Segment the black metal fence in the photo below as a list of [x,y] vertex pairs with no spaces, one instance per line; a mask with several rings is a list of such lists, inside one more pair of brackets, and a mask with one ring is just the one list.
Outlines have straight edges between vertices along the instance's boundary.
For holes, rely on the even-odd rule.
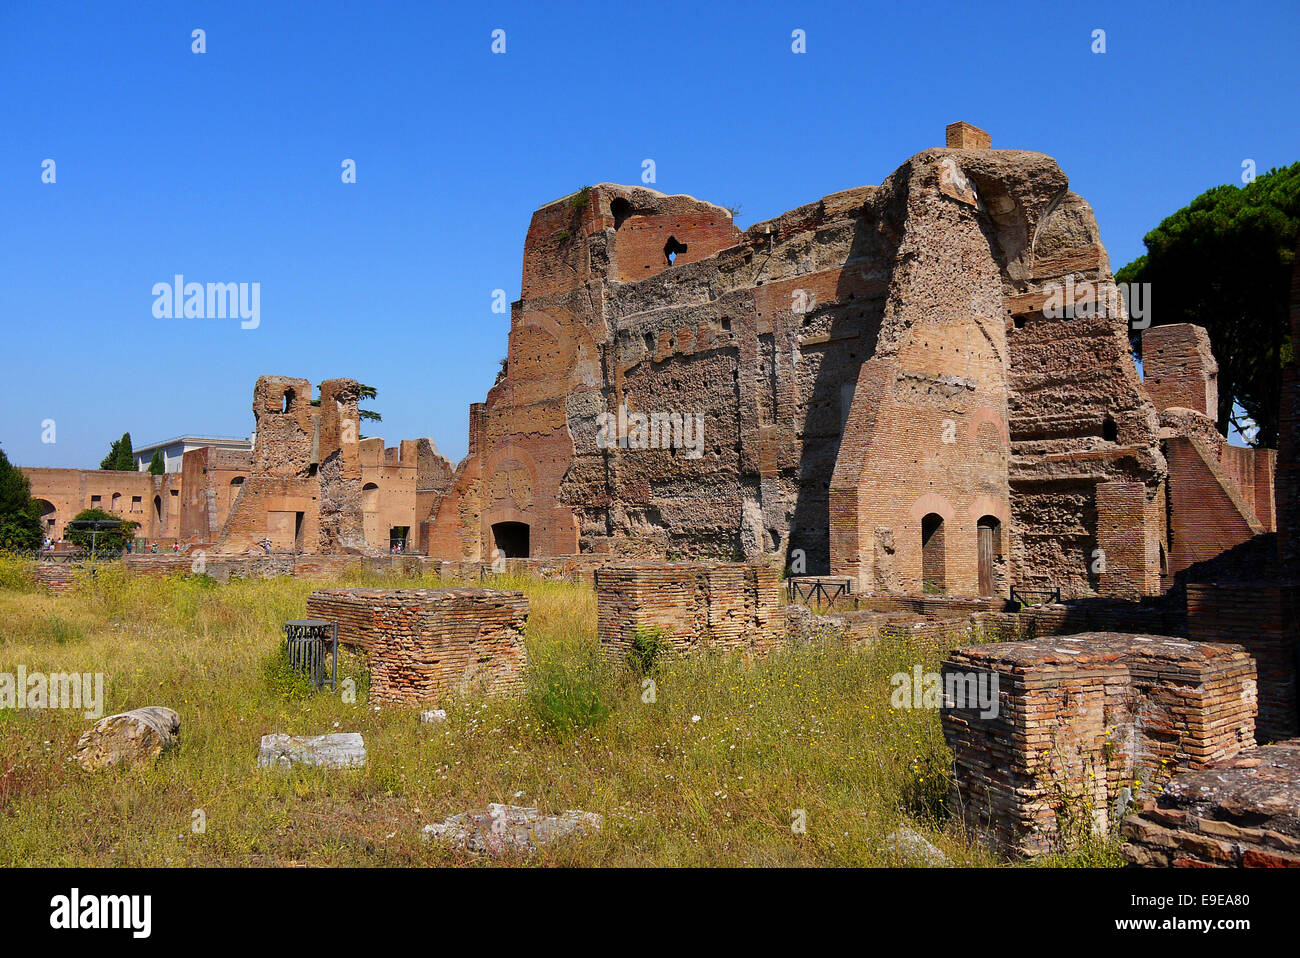
[[90,561],[109,561],[118,559],[127,553],[122,550],[116,550],[100,547],[93,551],[89,548],[70,550],[6,550],[7,554],[23,559],[34,561],[72,563]]
[[[286,638],[288,664],[291,669],[308,674],[313,689],[320,690],[327,682],[332,690],[337,688],[338,643],[336,623],[317,619],[290,620],[284,627]],[[329,677],[326,677],[325,660],[327,653],[332,657],[332,665]]]
[[1052,589],[1027,589],[1020,587],[1012,586],[1010,590],[1010,598],[1013,603],[1017,603],[1022,607],[1040,604],[1060,604],[1062,600],[1059,586]]
[[857,608],[857,597],[851,594],[851,580],[844,580],[828,586],[821,579],[803,580],[796,578],[786,578],[787,601],[820,606],[834,605],[838,602],[847,602],[851,599],[854,607]]

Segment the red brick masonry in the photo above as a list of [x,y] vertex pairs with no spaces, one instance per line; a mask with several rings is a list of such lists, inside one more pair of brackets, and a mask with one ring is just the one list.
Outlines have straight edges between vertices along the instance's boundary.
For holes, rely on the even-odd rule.
[[1185,867],[1300,867],[1300,738],[1249,751],[1204,770],[1177,775],[1165,791],[1124,822],[1120,831],[1127,841],[1120,850],[1129,861],[1139,865]]
[[769,566],[756,564],[693,562],[659,563],[646,562],[608,565],[595,571],[600,644],[607,655],[625,656],[639,631],[662,631],[668,651],[685,654],[705,648],[717,651],[743,649],[762,653],[784,638],[785,623],[779,609],[780,595],[777,572]]
[[447,695],[475,691],[491,694],[518,691],[527,659],[523,637],[529,604],[522,592],[467,588],[439,589],[354,589],[317,590],[308,597],[307,616],[338,622],[340,643],[364,649],[370,665],[370,703],[436,703]]
[[1088,832],[1104,835],[1131,798],[1140,798],[1164,783],[1175,768],[1200,768],[1253,746],[1256,687],[1254,662],[1240,646],[1191,642],[1167,637],[1089,632],[1067,637],[969,647],[955,651],[943,665],[943,673],[997,673],[1000,710],[995,718],[981,718],[979,708],[945,708],[941,714],[945,738],[954,755],[951,804],[973,830],[1004,851],[1031,855],[1058,849]]

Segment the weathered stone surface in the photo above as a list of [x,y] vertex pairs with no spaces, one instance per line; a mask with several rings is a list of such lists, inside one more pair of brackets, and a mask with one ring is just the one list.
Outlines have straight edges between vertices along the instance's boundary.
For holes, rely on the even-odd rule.
[[282,733],[274,733],[262,737],[257,761],[260,767],[285,769],[295,765],[330,768],[362,767],[366,761],[366,750],[361,733],[334,733],[317,736],[293,736]]
[[[512,312],[509,362],[497,385],[470,412],[470,454],[429,517],[429,549],[448,558],[485,560],[507,545],[506,526],[527,524],[530,554],[606,554],[615,558],[806,559],[805,572],[852,576],[862,589],[920,590],[927,582],[952,595],[1004,594],[1010,581],[1061,585],[1067,596],[1158,592],[1164,474],[1156,414],[1129,355],[1126,317],[1091,210],[1050,157],[1021,150],[991,150],[986,132],[954,123],[946,148],[917,153],[880,186],[844,190],[739,232],[722,209],[694,198],[605,183],[537,210],[525,241],[522,295]],[[1141,528],[1135,567],[1120,566],[1110,581],[1090,567],[1092,552],[1110,545],[1095,506],[1099,483],[1134,486],[1122,519]],[[698,448],[645,439],[632,417],[699,417],[704,432]],[[1086,307],[1053,319],[1042,309],[1063,278],[1090,290]],[[927,515],[943,519],[942,554],[927,578],[921,541]],[[995,530],[991,583],[981,582],[977,554],[981,525]]]
[[642,562],[609,564],[596,572],[599,638],[604,653],[618,659],[626,655],[639,635],[658,637],[663,653],[680,654],[704,650],[765,652],[785,638],[785,628],[779,608],[780,594],[776,570],[760,564],[689,562],[665,563]]
[[976,708],[944,708],[941,714],[945,739],[954,754],[950,808],[995,847],[1013,854],[1033,855],[1059,848],[1081,836],[1060,830],[1061,820],[1085,816],[1079,832],[1109,833],[1112,812],[1156,793],[1175,769],[1201,768],[1253,747],[1256,687],[1254,662],[1240,646],[1117,633],[1089,633],[1074,636],[967,647],[953,652],[943,664],[943,674],[995,674],[998,679],[998,715],[987,718]]
[[375,703],[434,703],[449,693],[503,694],[519,690],[527,658],[524,637],[529,602],[522,592],[472,588],[438,589],[352,589],[317,590],[308,597],[307,615],[338,623],[340,643],[366,650],[370,668],[370,702]]
[[888,851],[907,859],[931,866],[937,866],[947,864],[949,860],[945,854],[919,833],[907,826],[903,826],[885,836],[883,844]]
[[1121,848],[1122,855],[1137,865],[1189,867],[1223,865],[1246,867],[1300,867],[1300,738],[1246,751],[1239,756],[1212,764],[1206,769],[1178,773],[1160,795],[1150,798],[1120,826],[1126,842]]
[[[1053,159],[1035,151],[990,148],[989,133],[959,121],[946,129],[945,148],[917,152],[881,184],[839,191],[741,231],[723,207],[691,197],[605,182],[547,204],[533,214],[524,245],[520,301],[512,305],[507,360],[485,401],[470,406],[468,456],[453,469],[428,440],[405,440],[395,449],[358,435],[362,385],[352,378],[322,381],[315,405],[308,380],[264,375],[254,387],[255,446],[238,461],[205,449],[188,452],[181,481],[30,469],[34,496],[58,490],[48,522],[57,530],[67,509],[108,489],[142,513],[149,538],[178,539],[217,554],[278,553],[295,573],[307,572],[297,555],[375,555],[393,541],[463,567],[574,556],[584,568],[603,559],[734,559],[853,579],[856,590],[1006,597],[1010,585],[1130,599],[1157,594],[1182,565],[1272,526],[1272,454],[1229,446],[1208,416],[1217,384],[1205,332],[1187,324],[1147,329],[1149,388],[1131,360],[1127,315],[1092,211]],[[42,572],[54,589],[64,585],[57,572]]]
[[102,718],[79,738],[76,747],[76,758],[81,767],[89,771],[124,763],[132,765],[153,763],[164,752],[179,746],[181,723],[178,713],[165,707],[149,706]]
[[421,711],[419,718],[421,723],[428,724],[440,724],[446,721],[447,715],[445,709],[429,710]]
[[496,854],[507,852],[531,854],[540,846],[574,835],[589,834],[602,828],[603,817],[597,813],[569,810],[559,815],[543,815],[535,808],[491,803],[485,809],[461,813],[447,818],[444,822],[425,826],[422,837],[427,841],[436,840],[473,852]]

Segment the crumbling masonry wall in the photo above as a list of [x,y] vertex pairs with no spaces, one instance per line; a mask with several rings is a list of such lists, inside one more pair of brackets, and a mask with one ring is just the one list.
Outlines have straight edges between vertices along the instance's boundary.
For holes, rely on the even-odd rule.
[[700,650],[766,652],[784,638],[785,624],[780,611],[779,581],[775,570],[758,564],[693,562],[659,563],[614,563],[595,570],[599,640],[604,654],[622,660],[639,636],[657,637],[668,654],[689,654]]
[[[451,481],[452,467],[428,439],[403,441],[398,448],[385,449],[380,438],[361,439],[359,402],[362,385],[345,377],[321,382],[319,400],[313,405],[312,386],[306,379],[265,375],[255,383],[253,407],[257,434],[247,477],[242,480],[225,521],[216,529],[212,551],[221,554],[259,554],[267,547],[271,553],[373,555],[389,551],[392,530],[406,530],[405,549],[415,551],[420,533],[422,503],[427,510]],[[213,528],[210,520],[202,522],[202,500],[196,501],[195,538]]]
[[1141,809],[1122,823],[1121,832],[1126,840],[1120,851],[1132,864],[1156,867],[1300,867],[1300,740],[1292,740],[1252,750],[1235,758],[1210,764],[1206,769],[1177,775],[1160,795],[1146,800]]
[[313,591],[307,602],[307,616],[337,622],[340,642],[365,651],[370,671],[370,703],[436,703],[450,695],[473,693],[496,694],[519,691],[526,662],[524,635],[529,603],[522,592],[467,588],[444,589],[342,589]]
[[[1157,591],[1164,476],[1156,416],[1129,354],[1126,319],[1092,213],[1050,157],[1028,151],[987,149],[988,136],[968,125],[949,131],[951,147],[918,153],[881,184],[838,192],[740,232],[723,209],[700,199],[605,183],[549,204],[534,214],[525,243],[521,299],[512,308],[508,364],[485,401],[470,410],[471,453],[433,508],[424,539],[431,554],[451,560],[489,559],[506,529],[528,528],[528,555],[598,553],[616,557],[799,560],[802,573],[852,575],[859,589],[1004,594],[1008,583],[1061,586],[1066,596],[1106,592],[1107,582],[1092,566],[1099,541],[1097,486],[1109,482],[1140,485],[1144,570],[1114,581],[1124,595]],[[605,436],[602,416],[623,414],[698,416],[704,431],[699,443],[642,442],[632,424]],[[1095,290],[1060,317],[1045,314],[1051,286],[1067,280]],[[925,567],[924,530],[942,520],[942,562]],[[981,527],[992,530],[992,583],[978,568]]]
[[942,666],[944,676],[995,673],[998,680],[998,715],[985,719],[978,708],[945,708],[942,712],[943,735],[953,753],[953,782],[949,804],[971,829],[1007,853],[1032,855],[1059,849],[1089,833],[1105,835],[1130,801],[1150,795],[1177,768],[1201,768],[1253,747],[1256,686],[1254,662],[1241,647],[1121,633],[1088,633],[1067,637],[969,647],[955,651]]
[[1217,429],[1218,403],[1217,367],[1205,329],[1188,323],[1147,328],[1142,335],[1142,350],[1146,387],[1160,415],[1160,436],[1168,467],[1167,500],[1167,539],[1162,568],[1166,582],[1195,563],[1208,560],[1258,534],[1276,529],[1273,486],[1276,467],[1276,450],[1232,447]]

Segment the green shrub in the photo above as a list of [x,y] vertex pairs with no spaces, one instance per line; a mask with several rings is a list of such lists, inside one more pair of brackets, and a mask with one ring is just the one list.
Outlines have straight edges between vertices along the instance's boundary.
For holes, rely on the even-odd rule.
[[637,626],[626,660],[633,671],[639,676],[647,675],[653,668],[660,655],[664,652],[666,645],[666,633],[662,628]]
[[597,651],[591,650],[572,657],[550,657],[529,664],[525,680],[525,704],[541,727],[557,731],[565,731],[594,728],[602,723],[610,713],[611,689],[608,668]]
[[21,592],[28,592],[35,591],[37,584],[35,573],[35,563],[16,554],[0,550],[0,590],[7,590]]
[[282,639],[273,651],[264,658],[262,665],[262,671],[266,687],[275,696],[291,700],[299,700],[309,697],[314,691],[308,674],[291,668],[288,662],[288,654],[287,641]]
[[585,185],[570,198],[569,203],[571,208],[575,213],[579,213],[585,209],[588,204],[591,190],[591,187]]

